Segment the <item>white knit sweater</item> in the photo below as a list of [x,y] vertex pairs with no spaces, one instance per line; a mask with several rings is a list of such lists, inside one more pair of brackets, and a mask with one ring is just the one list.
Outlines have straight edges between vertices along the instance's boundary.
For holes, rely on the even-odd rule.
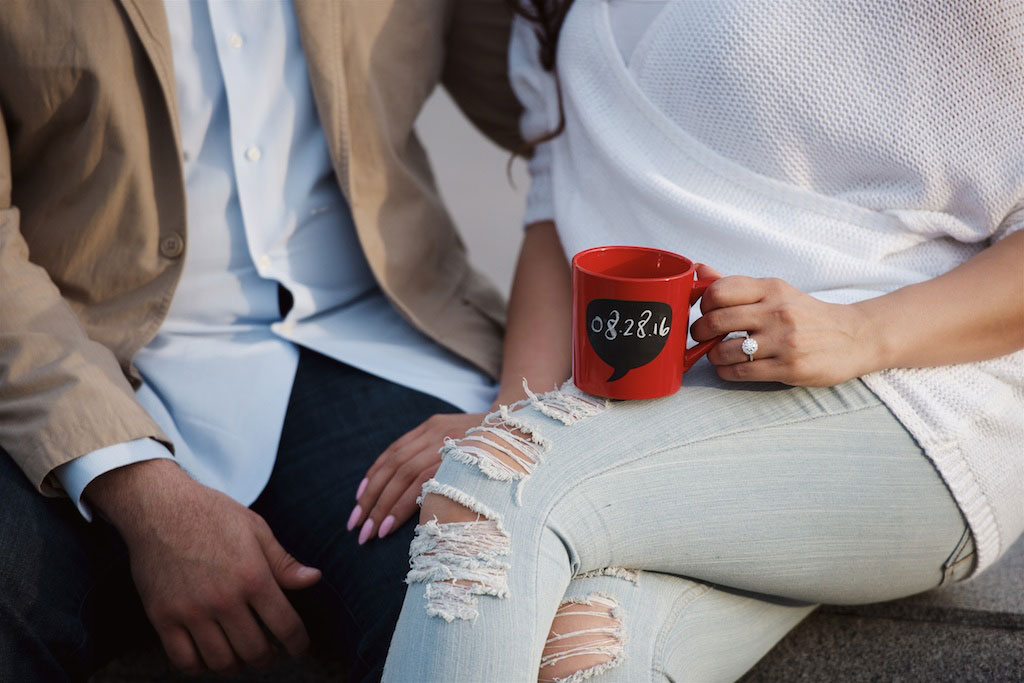
[[[596,245],[626,243],[670,249],[729,273],[781,278],[823,300],[847,304],[938,276],[1024,224],[1024,0],[988,2],[857,0],[684,0],[668,1],[626,62],[616,45],[605,0],[576,0],[560,36],[558,66],[566,119],[565,132],[539,148],[531,164],[532,183],[525,221],[554,218],[568,255]],[[948,484],[974,534],[979,571],[991,565],[1024,530],[1024,351],[989,361],[926,369],[892,369],[862,378],[913,434]],[[554,129],[559,119],[554,79],[538,65],[534,28],[522,20],[515,26],[510,58],[514,86],[526,110],[521,127],[528,140]]]

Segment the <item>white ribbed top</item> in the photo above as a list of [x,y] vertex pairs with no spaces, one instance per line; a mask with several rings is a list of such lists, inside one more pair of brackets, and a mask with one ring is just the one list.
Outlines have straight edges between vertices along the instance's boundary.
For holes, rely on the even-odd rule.
[[[568,255],[601,244],[629,243],[673,250],[732,274],[780,277],[823,300],[847,304],[941,275],[1024,223],[1024,0],[962,3],[931,0],[827,0],[812,4],[790,0],[692,0],[672,2],[653,20],[626,62],[617,46],[605,0],[576,0],[561,33],[558,62],[566,119],[566,132],[540,147],[531,163],[532,184],[525,221],[554,218]],[[973,531],[980,570],[990,565],[1024,531],[1024,351],[995,360],[939,368],[886,370],[862,378],[919,441],[949,486]],[[534,29],[521,20],[515,28],[510,57],[513,82],[526,110],[521,126],[527,139],[537,137],[558,125],[554,80],[537,65]]]

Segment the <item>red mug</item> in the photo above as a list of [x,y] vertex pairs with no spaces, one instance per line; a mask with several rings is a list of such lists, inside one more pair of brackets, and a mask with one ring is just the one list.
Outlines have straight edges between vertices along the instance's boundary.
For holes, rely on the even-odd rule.
[[686,349],[689,310],[716,278],[695,280],[696,264],[678,254],[657,249],[626,246],[608,246],[589,249],[576,254],[572,261],[573,315],[573,380],[578,388],[593,395],[616,399],[652,399],[671,395],[680,388],[684,373],[722,339],[712,339]]

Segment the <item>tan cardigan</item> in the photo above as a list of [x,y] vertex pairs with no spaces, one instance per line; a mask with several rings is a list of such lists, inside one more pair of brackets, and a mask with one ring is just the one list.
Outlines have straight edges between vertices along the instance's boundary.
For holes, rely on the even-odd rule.
[[[161,326],[180,275],[188,244],[182,164],[170,40],[162,0],[5,0],[0,26],[0,444],[44,493],[56,493],[49,474],[57,465],[111,444],[147,437],[168,441],[132,395],[140,380],[130,361]],[[360,242],[379,285],[395,307],[426,335],[496,377],[499,369],[503,305],[496,291],[468,265],[465,251],[439,198],[424,151],[412,129],[418,112],[437,83],[442,81],[467,115],[491,137],[508,148],[517,145],[519,107],[506,81],[506,54],[510,17],[501,0],[294,0],[316,104],[340,186],[351,207]]]

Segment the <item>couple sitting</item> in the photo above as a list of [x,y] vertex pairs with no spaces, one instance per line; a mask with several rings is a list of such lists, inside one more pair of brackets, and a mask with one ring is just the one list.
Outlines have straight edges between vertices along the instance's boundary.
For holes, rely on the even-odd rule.
[[[757,1],[716,2],[492,0],[254,3],[18,0],[0,16],[0,188],[0,554],[0,677],[21,680],[83,679],[117,651],[156,636],[179,669],[231,673],[316,644],[345,657],[352,680],[735,680],[819,603],[893,599],[973,575],[992,565],[1024,529],[1024,277],[1024,144],[1020,135],[1024,11],[1014,4],[957,12],[926,1],[898,5],[872,0],[807,7]],[[567,256],[608,243],[653,246],[701,259],[709,286],[690,334],[699,343],[744,330],[759,342],[721,341],[668,399],[610,402],[577,389],[569,380],[571,297]],[[412,124],[439,79],[479,127],[510,149],[530,148],[532,184],[507,324],[498,295],[471,267],[438,198]]]

